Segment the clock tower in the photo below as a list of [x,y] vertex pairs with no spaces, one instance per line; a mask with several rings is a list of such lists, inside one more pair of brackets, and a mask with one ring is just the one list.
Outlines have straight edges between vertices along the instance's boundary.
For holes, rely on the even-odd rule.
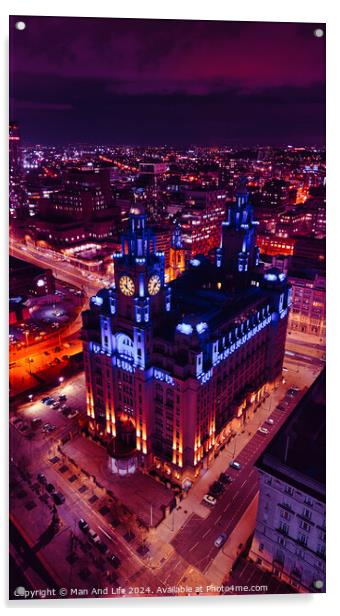
[[[134,208],[130,213],[128,232],[122,236],[121,250],[113,255],[114,265],[114,283],[110,288],[102,289],[90,300],[90,310],[83,313],[84,362],[88,389],[87,399],[88,415],[94,423],[96,430],[103,431],[114,440],[114,451],[118,450],[121,445],[125,446],[126,426],[129,426],[129,444],[146,457],[151,451],[151,418],[153,382],[152,350],[155,319],[171,309],[170,288],[164,282],[164,253],[156,251],[155,238],[152,233],[146,226],[146,216],[140,209]],[[94,330],[98,332],[95,338],[91,337]]]
[[151,319],[170,307],[170,296],[164,280],[164,253],[156,250],[155,238],[150,230],[146,226],[146,215],[139,209],[135,208],[130,211],[129,231],[122,238],[121,251],[114,254],[114,271],[116,295],[117,317],[126,322],[145,325],[150,323]]

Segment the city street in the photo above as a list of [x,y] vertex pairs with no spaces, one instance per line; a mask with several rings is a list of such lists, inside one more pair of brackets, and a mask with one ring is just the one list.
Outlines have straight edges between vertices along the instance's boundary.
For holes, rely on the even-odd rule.
[[[93,559],[97,554],[85,547],[83,534],[78,527],[78,519],[84,518],[122,563],[117,570],[111,571],[115,576],[115,584],[154,588],[158,585],[177,584],[188,575],[202,584],[223,582],[238,552],[241,521],[257,492],[257,474],[253,464],[270,439],[277,431],[298,399],[294,398],[285,412],[275,408],[291,384],[302,388],[308,386],[315,377],[317,367],[308,365],[300,369],[290,362],[291,367],[285,373],[285,381],[259,408],[243,432],[234,438],[171,514],[155,529],[147,533],[136,531],[131,539],[131,522],[126,518],[116,520],[115,506],[104,490],[94,483],[90,477],[79,470],[75,472],[66,459],[58,453],[56,446],[58,440],[78,431],[77,420],[66,419],[58,410],[42,404],[39,398],[21,406],[15,414],[28,422],[36,416],[57,426],[55,432],[48,436],[38,432],[31,438],[22,434],[14,425],[10,425],[12,462],[30,470],[33,486],[38,472],[43,472],[47,478],[65,497],[65,503],[57,507],[63,524],[57,535],[39,551],[48,564],[48,568],[57,580],[60,567],[64,568],[62,579],[70,579],[70,585],[85,585],[81,575],[88,575],[86,583],[90,587],[99,576],[104,587],[107,582],[107,566]],[[15,497],[12,506],[12,515],[24,528],[24,534],[30,536],[34,545],[46,529],[48,508],[45,503],[29,495],[28,500]],[[85,407],[83,375],[63,383],[48,393],[55,398],[62,393],[67,395],[67,404],[84,414]],[[232,475],[233,479],[212,509],[202,503],[203,496],[222,471]],[[221,550],[214,546],[214,541],[223,530],[229,538]],[[270,434],[262,434],[256,431],[269,415],[274,420],[273,425],[265,424]],[[229,469],[229,461],[234,458],[241,463],[241,471]],[[35,505],[28,515],[24,515],[25,508],[33,500]],[[56,552],[61,555],[58,561],[58,572],[54,569]],[[74,563],[68,563],[71,542]],[[96,478],[100,483],[100,471]]]

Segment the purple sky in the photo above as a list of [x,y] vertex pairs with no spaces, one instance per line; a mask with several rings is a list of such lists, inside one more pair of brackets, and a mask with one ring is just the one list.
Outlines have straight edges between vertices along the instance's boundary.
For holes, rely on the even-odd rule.
[[[320,144],[324,143],[325,87],[325,39],[313,36],[316,24],[109,19],[43,17],[12,17],[10,21],[10,116],[20,122],[24,142],[67,143],[75,142],[131,144],[138,145],[172,143],[177,145],[200,144]],[[28,24],[24,31],[15,30],[14,24],[20,18]]]

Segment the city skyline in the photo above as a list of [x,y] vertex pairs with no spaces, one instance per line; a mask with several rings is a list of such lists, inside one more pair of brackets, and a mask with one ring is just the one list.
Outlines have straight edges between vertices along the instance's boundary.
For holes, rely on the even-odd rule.
[[326,277],[326,156],[324,146],[324,25],[313,24],[36,17],[12,17],[10,25],[9,220],[9,397],[10,599],[316,593],[326,592],[325,451]]
[[[61,145],[68,143],[117,143],[135,146],[167,144],[182,146],[191,144],[245,146],[290,144],[322,147],[324,143],[325,89],[325,38],[313,36],[318,24],[243,22],[198,22],[179,20],[150,20],[41,17],[11,17],[11,45],[15,45],[16,53],[11,55],[10,110],[13,119],[21,123],[24,142]],[[15,24],[18,19],[25,21],[25,30],[15,30]]]

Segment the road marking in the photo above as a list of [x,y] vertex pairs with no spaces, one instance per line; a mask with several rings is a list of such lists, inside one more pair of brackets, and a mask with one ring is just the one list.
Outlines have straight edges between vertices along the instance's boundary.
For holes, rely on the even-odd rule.
[[222,517],[222,514],[220,514],[220,516],[215,520],[214,525],[216,525]]
[[208,533],[209,533],[211,529],[209,527],[206,532],[202,535],[202,538],[205,538]]
[[109,540],[113,542],[113,540],[111,536],[98,524],[98,527]]
[[199,542],[196,542],[189,550],[189,552],[195,549],[199,544]]
[[241,488],[246,484],[247,480],[248,479],[245,479],[241,486]]

